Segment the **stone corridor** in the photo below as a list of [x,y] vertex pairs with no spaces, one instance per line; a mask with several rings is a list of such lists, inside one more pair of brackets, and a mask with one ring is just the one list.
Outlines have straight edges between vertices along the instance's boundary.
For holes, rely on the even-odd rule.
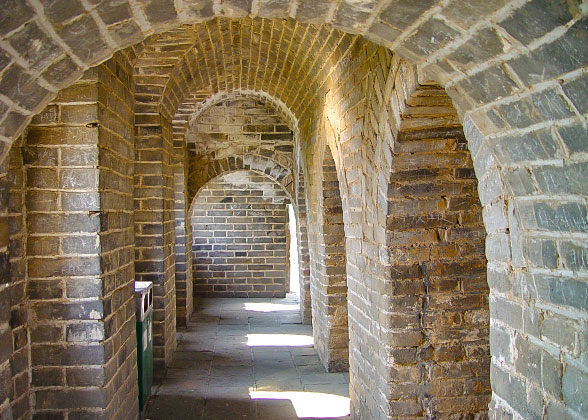
[[291,294],[281,299],[205,298],[196,300],[193,315],[186,328],[178,329],[178,347],[173,361],[162,378],[156,381],[144,415],[145,420],[241,420],[349,419],[349,375],[345,373],[325,373],[312,343],[312,326],[300,324],[298,296]]
[[[588,1],[577,0],[0,0],[0,420],[138,420],[140,414],[134,285],[139,281],[153,282],[153,372],[162,378],[148,415],[161,418],[165,407],[209,420],[230,401],[231,416],[276,417],[268,412],[277,406],[291,415],[324,378],[333,378],[332,387],[348,389],[353,420],[588,420]],[[297,307],[299,311],[267,312],[241,308],[244,300],[207,302],[208,298],[284,299],[291,283],[289,247],[296,242],[300,301],[261,301],[265,304]],[[311,325],[316,354],[304,346],[271,346],[260,345],[269,335],[296,332],[310,337]],[[277,365],[285,365],[284,376],[272,377]],[[257,355],[276,355],[260,365]]]

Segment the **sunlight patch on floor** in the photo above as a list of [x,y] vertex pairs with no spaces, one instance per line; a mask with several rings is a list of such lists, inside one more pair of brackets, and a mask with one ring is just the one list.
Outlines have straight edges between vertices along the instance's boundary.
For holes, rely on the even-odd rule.
[[278,312],[285,311],[296,312],[300,310],[299,306],[295,304],[268,303],[260,302],[248,302],[243,304],[246,311],[260,312]]
[[331,394],[315,392],[299,392],[257,391],[250,391],[250,397],[254,400],[268,399],[273,400],[290,400],[296,412],[297,418],[328,418],[349,416],[350,412],[350,399],[342,396]]
[[310,335],[288,334],[247,334],[247,346],[252,347],[279,346],[292,347],[296,347],[313,346],[313,337]]

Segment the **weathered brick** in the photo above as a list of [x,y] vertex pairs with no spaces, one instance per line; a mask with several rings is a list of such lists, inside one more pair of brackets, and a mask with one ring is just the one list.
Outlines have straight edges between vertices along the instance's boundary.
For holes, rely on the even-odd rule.
[[585,402],[588,401],[588,375],[583,371],[572,364],[568,364],[562,378],[562,389],[564,400],[571,409],[580,416],[584,416],[588,415],[588,407]]
[[[499,23],[499,25],[506,29],[511,35],[522,43],[527,44],[537,38],[559,26],[564,25],[572,19],[572,9],[567,3],[560,1],[534,0],[515,10],[511,16]],[[521,25],[522,18],[526,24]]]
[[585,64],[588,59],[588,54],[583,47],[587,30],[588,20],[584,18],[574,23],[565,33],[555,40],[538,48],[528,55],[522,55],[510,61],[509,64],[525,84],[530,85],[551,79]]

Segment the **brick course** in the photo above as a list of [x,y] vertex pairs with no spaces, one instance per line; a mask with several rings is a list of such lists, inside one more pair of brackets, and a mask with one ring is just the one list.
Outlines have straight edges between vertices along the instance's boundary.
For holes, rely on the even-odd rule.
[[285,297],[288,285],[286,280],[289,267],[287,263],[286,226],[288,219],[286,206],[289,200],[282,187],[264,175],[251,171],[238,171],[221,176],[210,182],[200,190],[191,207],[191,220],[193,243],[193,257],[194,291],[197,296],[216,297]]
[[[80,82],[63,92],[33,122],[27,134],[23,153],[26,172],[27,246],[27,293],[33,318],[31,328],[32,380],[36,416],[91,416],[95,418],[130,419],[137,408],[136,350],[133,283],[134,278],[132,177],[133,145],[132,140],[133,104],[131,69],[126,55],[118,54],[111,61],[88,72]],[[86,94],[82,104],[80,94]]]
[[[389,257],[386,244],[387,190],[394,146],[407,100],[418,83],[433,79],[444,86],[458,110],[474,165],[485,227],[490,291],[493,399],[490,416],[532,418],[544,413],[560,418],[585,417],[585,406],[574,385],[585,383],[586,308],[581,299],[585,282],[586,202],[583,186],[586,145],[586,6],[581,2],[506,1],[386,2],[255,2],[236,8],[232,3],[151,1],[96,4],[72,2],[65,8],[46,2],[8,0],[0,15],[1,50],[0,55],[0,142],[3,157],[30,121],[58,95],[75,92],[71,98],[60,96],[56,102],[85,101],[95,95],[91,86],[68,89],[86,70],[110,58],[114,51],[135,44],[127,51],[136,83],[136,132],[138,140],[164,138],[160,146],[137,145],[142,152],[135,169],[141,182],[164,179],[160,189],[139,184],[137,202],[148,200],[146,193],[162,206],[156,221],[134,214],[140,239],[139,249],[140,275],[157,274],[158,288],[157,350],[160,366],[171,359],[176,318],[174,269],[183,249],[174,246],[174,230],[182,231],[181,210],[175,211],[173,187],[183,184],[174,168],[175,110],[233,90],[264,92],[285,104],[300,123],[295,157],[298,186],[311,184],[312,158],[324,145],[315,133],[319,118],[327,115],[337,134],[334,155],[341,157],[339,172],[346,240],[353,410],[365,418],[388,418],[387,371],[378,316],[390,306],[380,295],[388,279],[385,272]],[[36,193],[27,218],[31,253],[47,252],[56,241],[44,240],[47,226],[63,229],[64,238],[83,228],[85,236],[97,235],[96,218],[81,216],[70,209],[56,216],[52,207],[59,193],[59,204],[78,205],[76,191],[65,192],[75,183],[86,181],[93,168],[30,164],[26,181]],[[76,127],[77,117],[92,110],[75,106],[61,114],[66,120],[45,139],[56,148],[67,137],[77,160],[97,127]],[[52,262],[43,267],[36,255],[31,255],[29,270],[48,269],[58,276],[95,272],[96,262],[85,253],[83,266],[79,257],[46,258]],[[523,354],[550,354],[555,362],[546,357],[545,379],[524,368],[516,353],[501,352],[518,346]],[[163,235],[158,258],[148,256],[148,242],[160,226]],[[39,139],[39,131],[32,126],[27,139]],[[408,417],[415,406],[398,406]],[[388,48],[374,48],[365,38]],[[256,16],[288,19],[263,20]],[[63,185],[58,192],[49,187]]]

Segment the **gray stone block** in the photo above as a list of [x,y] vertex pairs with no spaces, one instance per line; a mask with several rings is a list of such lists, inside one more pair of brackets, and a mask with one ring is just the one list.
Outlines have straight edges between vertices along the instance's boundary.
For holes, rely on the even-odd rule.
[[562,380],[562,390],[564,399],[567,405],[579,416],[584,418],[588,417],[588,374],[584,371],[581,370],[573,364],[569,363],[566,367]]
[[584,114],[588,113],[588,75],[584,74],[576,79],[565,83],[562,86],[565,93],[568,98],[572,101],[576,108],[580,113]]
[[[578,11],[579,5],[572,6],[564,0],[533,0],[514,10],[511,16],[497,24],[506,29],[511,35],[522,43],[527,44],[535,39],[544,35],[559,26],[563,26],[573,18],[573,13]],[[524,20],[525,24],[521,24]]]
[[568,149],[572,154],[577,153],[584,153],[588,151],[588,130],[585,126],[581,124],[580,124],[570,126],[566,127],[560,127],[558,131],[565,144]]
[[447,25],[443,21],[433,18],[421,26],[417,32],[405,42],[404,47],[423,60],[428,56],[452,41],[458,38],[461,34]]
[[588,33],[588,18],[582,18],[572,26],[558,39],[535,50],[528,55],[524,55],[511,60],[508,63],[514,70],[524,83],[530,86],[545,81],[550,80],[558,76],[588,64],[588,51],[585,47],[585,40]]

